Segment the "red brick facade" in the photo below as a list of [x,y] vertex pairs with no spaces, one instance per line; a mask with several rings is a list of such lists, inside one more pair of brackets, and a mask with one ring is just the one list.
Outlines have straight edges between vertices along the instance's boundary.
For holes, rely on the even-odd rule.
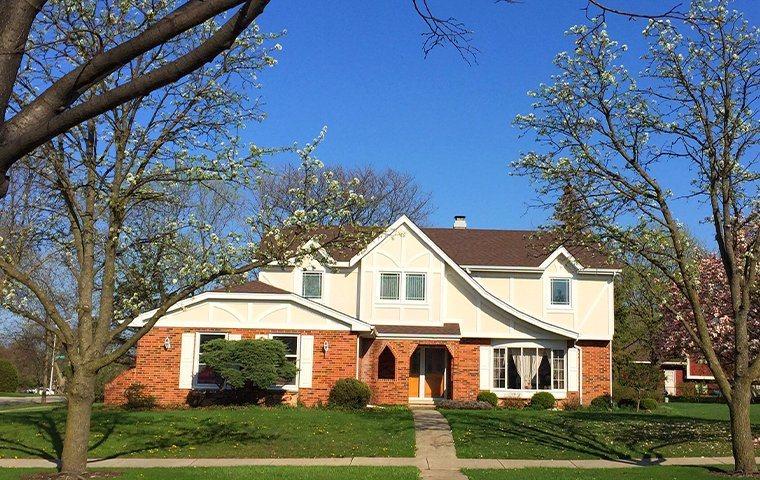
[[[372,404],[406,404],[409,399],[409,378],[411,357],[419,345],[442,346],[449,352],[448,375],[448,397],[457,400],[474,400],[479,392],[479,372],[480,346],[490,344],[488,339],[435,340],[381,339],[363,338],[359,344],[358,335],[343,331],[295,331],[236,329],[188,329],[156,327],[138,342],[135,368],[123,372],[106,386],[104,401],[108,404],[124,404],[124,390],[132,384],[138,382],[146,386],[147,393],[156,397],[161,405],[185,404],[190,390],[179,388],[181,337],[183,332],[212,332],[240,334],[243,339],[253,339],[257,334],[294,333],[314,335],[312,388],[302,388],[298,393],[298,401],[308,406],[326,402],[331,388],[338,379],[357,377],[357,354],[359,360],[358,377],[369,385],[373,393]],[[580,341],[576,345],[581,348],[582,396],[584,404],[588,404],[594,397],[611,392],[610,341]],[[378,357],[385,347],[389,348],[395,358],[395,371],[392,379],[378,379]],[[166,350],[164,342],[167,337],[172,347]],[[567,398],[577,398],[577,394],[571,392]],[[329,346],[326,353],[323,348],[326,341]]]
[[588,405],[594,398],[606,394],[611,394],[611,342],[607,341],[578,341],[576,345],[581,349],[581,389],[582,393],[581,397],[583,405]]

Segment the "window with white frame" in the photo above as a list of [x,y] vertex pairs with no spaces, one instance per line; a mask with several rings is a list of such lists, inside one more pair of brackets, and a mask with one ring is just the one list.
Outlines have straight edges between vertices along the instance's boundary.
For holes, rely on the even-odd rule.
[[400,273],[380,273],[380,294],[379,296],[381,300],[399,300],[400,286],[400,281],[401,277]]
[[[273,334],[270,338],[274,340],[278,340],[285,344],[286,348],[286,357],[287,361],[292,362],[297,368],[299,364],[299,339],[298,335]],[[293,387],[297,385],[297,373],[296,376],[292,378],[282,378],[277,383],[278,386],[289,387]]]
[[550,281],[551,305],[556,306],[571,306],[571,286],[570,279],[566,278],[552,278]]
[[539,390],[565,389],[565,351],[538,347],[496,347],[493,351],[493,389],[524,390],[534,391]]
[[426,277],[424,273],[407,273],[405,276],[405,286],[406,300],[415,301],[424,301],[425,297]]
[[212,333],[199,333],[198,337],[196,354],[197,368],[197,373],[195,379],[195,386],[201,388],[207,388],[218,387],[222,382],[218,374],[204,363],[200,361],[200,353],[203,353],[203,345],[213,340],[228,338],[226,334]]
[[302,296],[311,299],[318,299],[322,298],[322,284],[323,276],[321,272],[304,272],[302,276]]

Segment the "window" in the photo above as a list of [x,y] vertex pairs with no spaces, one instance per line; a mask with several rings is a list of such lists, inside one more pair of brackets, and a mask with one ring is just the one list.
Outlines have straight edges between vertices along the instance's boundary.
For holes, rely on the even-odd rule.
[[553,389],[565,389],[565,350],[552,350],[553,360]]
[[198,361],[197,375],[195,380],[196,386],[203,387],[216,387],[223,383],[220,376],[204,363],[200,362],[200,355],[203,351],[203,345],[213,340],[222,339],[226,339],[226,334],[199,333],[197,357]]
[[387,345],[381,353],[378,359],[378,379],[395,379],[395,357],[393,353]]
[[425,287],[426,279],[425,274],[415,273],[408,273],[405,278],[406,284],[405,288],[406,294],[406,300],[421,301],[425,301]]
[[322,273],[318,272],[303,272],[302,291],[302,297],[313,299],[318,299],[322,297]]
[[[286,345],[286,359],[291,362],[298,368],[299,350],[299,339],[297,335],[271,335],[271,339],[280,341]],[[280,386],[295,386],[297,383],[297,373],[295,378],[283,378],[279,380],[277,384]]]
[[564,279],[551,279],[551,305],[566,306],[570,306],[570,279],[562,278]]
[[380,299],[385,300],[399,300],[400,284],[400,273],[381,273],[380,280]]
[[524,347],[520,348],[513,347],[509,348],[498,347],[493,349],[493,389],[525,390],[542,390],[565,389],[565,350],[553,350],[545,348]]

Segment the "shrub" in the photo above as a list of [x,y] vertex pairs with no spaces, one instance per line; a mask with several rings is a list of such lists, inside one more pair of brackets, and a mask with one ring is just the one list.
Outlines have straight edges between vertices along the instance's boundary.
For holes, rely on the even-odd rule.
[[514,398],[508,398],[503,401],[504,408],[514,410],[519,410],[524,409],[527,405],[527,400]]
[[445,399],[437,403],[437,408],[444,409],[453,409],[476,410],[486,410],[494,408],[492,404],[486,401],[466,401]]
[[205,343],[200,357],[200,361],[217,373],[221,380],[221,387],[230,386],[236,389],[244,388],[249,390],[264,389],[276,384],[279,380],[296,378],[297,369],[293,363],[288,361],[286,357],[287,351],[285,344],[278,340],[263,339],[232,341],[218,339]]
[[611,395],[607,394],[604,394],[593,399],[590,404],[591,408],[599,410],[606,410],[608,411],[613,409],[615,405]]
[[125,407],[132,410],[149,409],[156,407],[156,399],[155,397],[144,392],[145,386],[139,383],[133,383],[125,390],[124,395],[126,399]]
[[480,391],[477,397],[477,401],[486,402],[490,404],[494,407],[497,407],[499,402],[498,396],[494,392],[486,391]]
[[360,409],[366,407],[371,397],[371,391],[368,385],[356,379],[350,378],[346,378],[337,381],[330,391],[329,395],[328,402],[331,407],[335,407],[355,409]]
[[0,392],[14,392],[18,390],[19,386],[19,376],[16,367],[10,362],[0,358]]
[[583,408],[578,397],[575,396],[568,399],[563,402],[562,406],[565,411],[577,411]]
[[531,408],[538,410],[546,410],[554,408],[556,401],[555,397],[551,393],[547,392],[538,392],[532,396],[530,404]]
[[641,408],[648,411],[653,411],[657,409],[658,405],[657,401],[651,398],[646,398],[641,401]]

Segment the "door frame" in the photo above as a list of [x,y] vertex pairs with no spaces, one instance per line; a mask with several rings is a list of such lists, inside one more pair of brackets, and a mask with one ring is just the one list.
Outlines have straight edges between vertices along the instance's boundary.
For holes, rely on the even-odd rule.
[[[409,401],[432,400],[439,400],[447,398],[449,387],[449,382],[448,369],[450,356],[448,350],[445,346],[429,345],[419,345],[412,354],[420,355],[420,366],[418,396],[414,397],[409,397]],[[425,397],[425,374],[426,370],[425,359],[425,349],[435,349],[442,350],[444,355],[443,388],[442,397]]]

